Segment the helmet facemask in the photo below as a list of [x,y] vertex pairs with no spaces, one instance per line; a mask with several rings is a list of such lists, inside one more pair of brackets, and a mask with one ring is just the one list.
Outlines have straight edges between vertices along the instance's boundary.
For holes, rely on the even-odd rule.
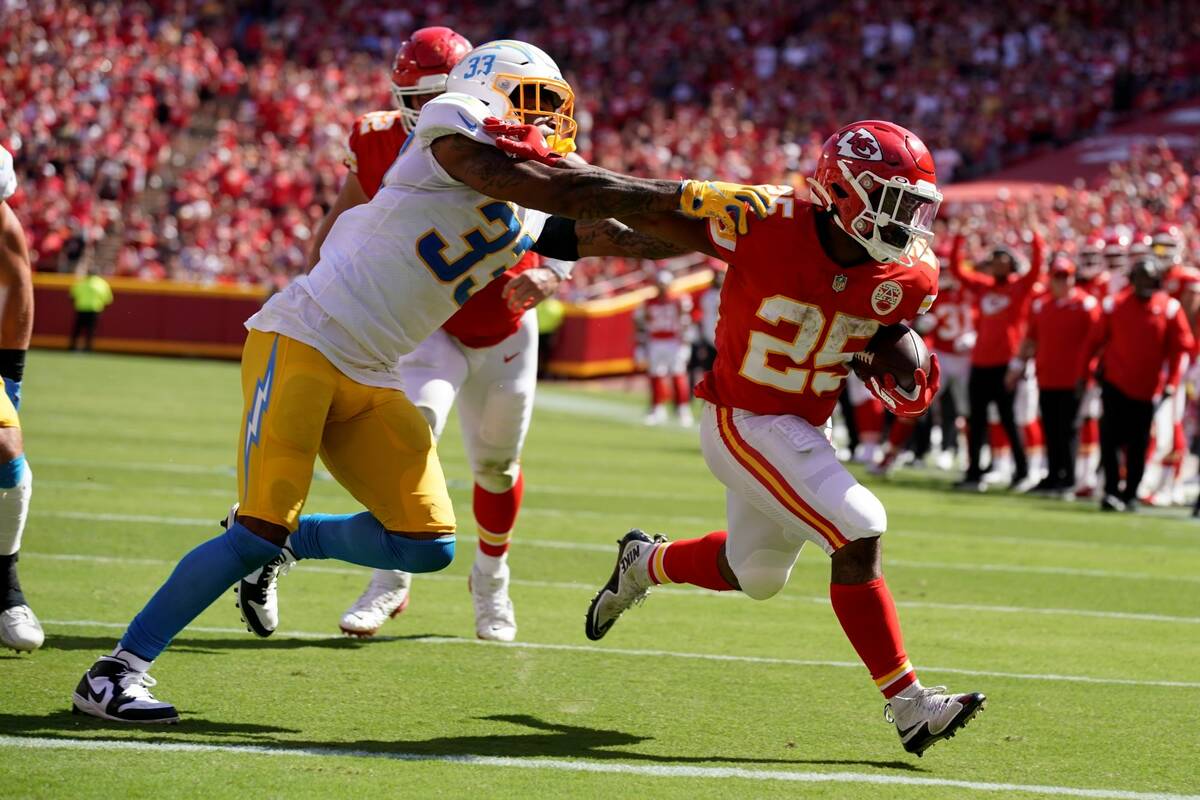
[[564,81],[543,77],[529,77],[501,73],[495,77],[495,88],[507,95],[511,108],[511,115],[524,124],[536,125],[550,131],[546,136],[547,145],[557,152],[564,155],[575,150],[574,138],[578,127],[573,117],[574,103],[574,93],[570,86]]
[[867,250],[871,257],[882,263],[897,262],[910,265],[928,248],[933,238],[932,225],[943,197],[934,184],[921,179],[914,185],[902,177],[883,179],[868,170],[855,176],[844,162],[838,162],[839,167],[846,182],[858,195],[864,208],[853,220],[843,220],[835,214],[839,226]]
[[403,129],[410,134],[415,127],[420,114],[420,107],[424,103],[418,103],[418,99],[424,97],[426,102],[436,96],[445,92],[447,75],[423,75],[415,84],[408,86],[401,86],[392,81],[391,86],[391,92],[395,106],[400,112],[401,122]]

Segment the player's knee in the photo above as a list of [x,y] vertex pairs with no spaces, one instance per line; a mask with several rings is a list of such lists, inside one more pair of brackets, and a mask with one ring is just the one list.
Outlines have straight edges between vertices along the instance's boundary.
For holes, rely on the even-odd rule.
[[747,556],[737,563],[730,561],[729,566],[735,577],[742,592],[753,600],[767,600],[779,592],[786,584],[790,576],[792,563],[784,564],[770,553],[758,551]]
[[400,534],[389,534],[390,548],[395,556],[395,563],[386,568],[399,569],[412,573],[423,573],[439,571],[449,566],[454,559],[456,536],[452,533],[432,539],[416,539]]
[[491,459],[482,461],[475,466],[474,475],[476,484],[486,491],[493,494],[502,494],[511,490],[516,483],[520,470],[519,462],[514,459]]
[[856,484],[847,490],[842,500],[841,520],[845,527],[844,534],[850,539],[878,537],[887,531],[887,516],[885,507],[870,490],[860,484]]

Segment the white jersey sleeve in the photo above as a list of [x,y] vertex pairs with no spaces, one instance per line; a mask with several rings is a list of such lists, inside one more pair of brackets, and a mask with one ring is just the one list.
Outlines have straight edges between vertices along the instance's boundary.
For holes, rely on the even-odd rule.
[[424,104],[412,135],[428,142],[447,135],[458,134],[483,144],[492,145],[495,140],[483,131],[484,119],[494,115],[483,102],[469,95],[458,93],[445,93]]
[[11,197],[17,191],[17,180],[14,165],[13,158],[10,152],[0,144],[0,201],[4,201]]

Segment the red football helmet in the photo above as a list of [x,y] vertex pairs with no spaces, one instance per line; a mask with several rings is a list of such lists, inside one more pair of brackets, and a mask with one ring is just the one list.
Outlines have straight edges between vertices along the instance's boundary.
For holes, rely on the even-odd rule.
[[918,245],[928,246],[933,237],[932,224],[942,199],[936,185],[936,175],[932,157],[920,139],[907,129],[886,121],[866,120],[850,124],[837,131],[824,143],[813,177],[809,180],[815,200],[833,212],[834,221],[842,230],[861,244],[873,258],[882,263],[910,263],[921,254]]
[[401,123],[406,131],[412,131],[419,116],[419,109],[412,104],[411,99],[417,96],[442,94],[445,90],[447,75],[472,47],[471,42],[448,27],[426,27],[413,32],[410,38],[401,44],[393,63],[391,81],[391,89],[396,106],[401,111]]
[[1151,248],[1154,255],[1168,267],[1182,262],[1183,251],[1183,235],[1177,226],[1169,224],[1162,224],[1154,233],[1151,238]]
[[1128,265],[1129,249],[1132,240],[1128,234],[1118,231],[1112,231],[1105,237],[1104,254],[1108,267],[1115,272],[1123,271]]

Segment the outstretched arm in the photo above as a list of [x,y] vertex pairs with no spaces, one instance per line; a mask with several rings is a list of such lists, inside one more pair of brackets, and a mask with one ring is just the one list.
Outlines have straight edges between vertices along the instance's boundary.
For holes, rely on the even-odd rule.
[[709,221],[689,218],[675,211],[665,213],[645,214],[623,217],[621,221],[639,233],[668,243],[682,252],[699,252],[722,260],[726,260],[712,242],[708,234]]
[[496,147],[483,144],[458,134],[437,138],[432,145],[432,154],[450,176],[489,197],[513,202],[521,206],[576,219],[594,219],[676,209],[679,205],[680,189],[678,182],[634,178],[591,166],[565,168],[553,167],[533,161],[514,160]]
[[[690,252],[693,248],[676,244],[673,240],[655,235],[643,229],[636,230],[623,222],[613,219],[597,220],[576,220],[575,231],[578,241],[578,253],[580,257],[605,256],[621,256],[654,260],[674,257]],[[692,220],[701,226],[704,222]],[[664,216],[679,216],[674,213]]]

